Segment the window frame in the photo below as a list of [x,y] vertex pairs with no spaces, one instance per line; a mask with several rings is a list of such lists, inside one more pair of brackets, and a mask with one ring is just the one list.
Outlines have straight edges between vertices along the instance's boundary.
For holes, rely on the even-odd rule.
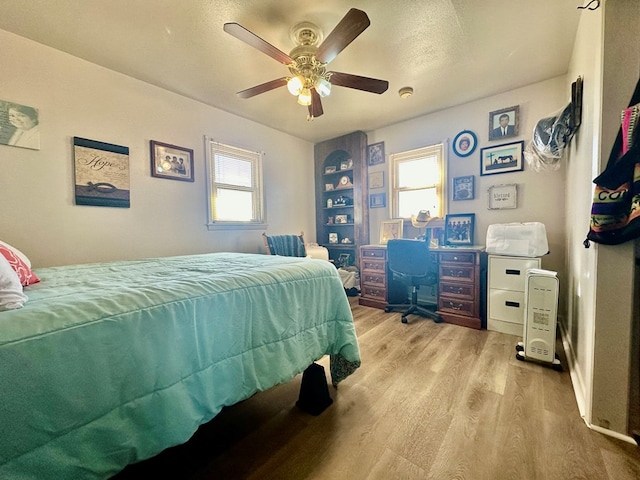
[[[205,137],[207,193],[207,226],[208,230],[223,229],[260,229],[265,228],[264,193],[262,170],[263,153],[231,145],[221,143]],[[254,218],[250,220],[219,220],[214,218],[214,205],[217,189],[220,185],[227,189],[252,193],[252,211]],[[251,162],[253,187],[243,187],[235,185],[215,182],[215,159],[217,154],[223,154],[229,157]]]
[[[437,217],[444,218],[448,210],[447,195],[447,164],[445,142],[440,143],[427,146],[390,155],[390,172],[392,180],[390,186],[391,208],[392,218],[402,218],[409,221],[411,217],[399,217],[399,197],[401,192],[426,189],[436,187],[436,194],[439,199],[440,211],[436,212],[430,212],[433,217]],[[402,163],[432,156],[436,156],[439,167],[440,178],[439,183],[431,184],[425,184],[418,187],[408,187],[402,188],[398,187],[398,166]]]

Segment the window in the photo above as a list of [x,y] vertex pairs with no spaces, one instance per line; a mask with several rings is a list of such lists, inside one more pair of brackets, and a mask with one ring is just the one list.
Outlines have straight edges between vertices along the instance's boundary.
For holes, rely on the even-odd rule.
[[393,218],[403,218],[408,219],[415,215],[421,210],[429,210],[432,216],[444,217],[445,212],[445,194],[446,178],[443,143],[392,155],[390,156],[393,177],[392,192],[392,210]]
[[208,209],[209,215],[208,222],[209,226],[221,225],[248,226],[254,225],[261,226],[263,222],[262,183],[261,170],[261,154],[243,149],[209,141],[208,172]]

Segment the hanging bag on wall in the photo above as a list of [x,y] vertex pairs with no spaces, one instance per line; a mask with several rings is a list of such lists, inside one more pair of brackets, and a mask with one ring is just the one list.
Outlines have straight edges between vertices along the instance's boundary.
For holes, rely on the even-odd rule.
[[640,115],[640,79],[628,107],[623,111],[621,117],[621,126],[614,144],[605,170],[597,177],[593,181],[595,185],[591,213],[590,228],[583,246],[588,248],[591,241],[602,244],[615,245],[640,237],[640,142],[634,128]]

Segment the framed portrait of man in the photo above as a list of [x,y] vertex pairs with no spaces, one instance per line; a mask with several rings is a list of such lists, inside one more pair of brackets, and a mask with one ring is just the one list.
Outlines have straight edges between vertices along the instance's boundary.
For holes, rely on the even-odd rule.
[[502,140],[511,137],[517,136],[519,133],[519,105],[506,108],[490,112],[489,117],[489,140]]

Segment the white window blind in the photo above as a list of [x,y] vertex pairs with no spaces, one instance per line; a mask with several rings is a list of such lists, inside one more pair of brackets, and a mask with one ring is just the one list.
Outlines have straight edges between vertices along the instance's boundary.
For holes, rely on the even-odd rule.
[[408,219],[415,215],[421,210],[429,210],[432,216],[442,217],[445,213],[444,193],[445,189],[445,173],[444,148],[443,144],[434,145],[396,154],[390,156],[393,171],[392,198],[392,212],[393,218],[401,218]]
[[262,182],[261,173],[261,153],[251,151],[210,141],[208,164],[209,177],[208,198],[209,224],[263,224]]

